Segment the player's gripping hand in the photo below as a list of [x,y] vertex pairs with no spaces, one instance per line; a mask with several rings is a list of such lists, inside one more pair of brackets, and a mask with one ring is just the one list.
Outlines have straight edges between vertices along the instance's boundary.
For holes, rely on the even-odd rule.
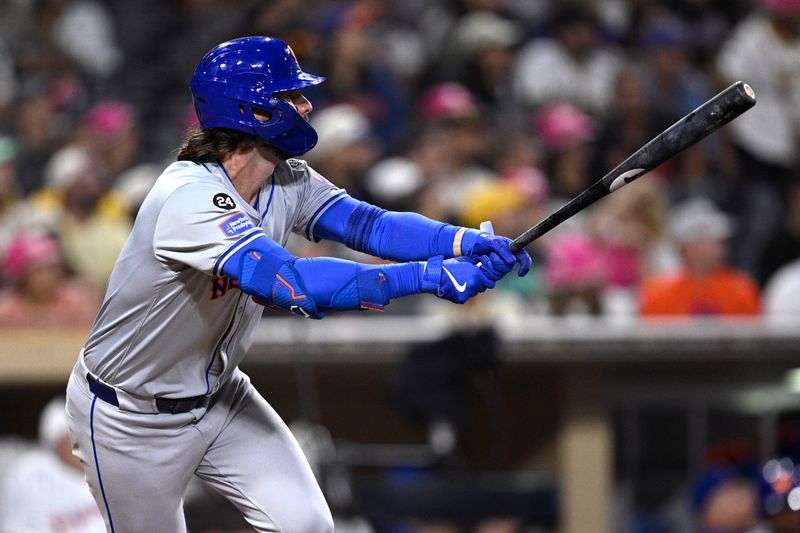
[[[485,265],[477,265],[472,259],[465,257],[443,260],[443,256],[436,256],[428,260],[421,272],[422,277],[420,286],[423,292],[433,293],[439,297],[457,303],[462,304],[477,294],[494,287],[499,271]],[[497,257],[500,263],[505,265],[505,263]],[[487,257],[487,261],[491,260]]]
[[481,231],[472,230],[468,230],[464,236],[462,242],[462,252],[464,256],[467,256],[477,261],[483,256],[493,253],[497,254],[504,262],[512,268],[516,263],[520,264],[518,276],[523,277],[529,272],[532,262],[530,255],[523,249],[515,253],[510,250],[509,246],[512,240],[506,237],[493,234],[490,223],[485,223],[481,225]]
[[477,264],[490,280],[494,281],[498,281],[507,274],[513,270],[515,262],[510,264],[505,261],[496,253],[493,252],[488,255],[481,256],[480,260]]

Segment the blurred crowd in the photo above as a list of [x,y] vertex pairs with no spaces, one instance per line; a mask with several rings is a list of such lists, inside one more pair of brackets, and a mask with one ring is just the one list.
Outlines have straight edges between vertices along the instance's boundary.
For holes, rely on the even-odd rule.
[[[496,232],[515,237],[605,174],[648,140],[734,81],[744,80],[754,88],[759,104],[728,126],[530,245],[536,268],[526,279],[506,279],[489,298],[503,301],[502,309],[544,314],[643,315],[793,315],[800,303],[800,196],[798,128],[800,115],[800,0],[588,0],[579,2],[538,0],[269,0],[137,0],[4,0],[0,2],[0,255],[2,262],[0,325],[79,325],[92,319],[114,262],[145,194],[163,167],[171,161],[185,129],[196,122],[187,83],[198,59],[216,43],[241,35],[271,35],[289,42],[305,70],[327,76],[326,83],[308,90],[320,144],[305,156],[316,169],[354,196],[393,210],[410,210],[471,228],[491,219]],[[306,255],[342,254],[337,247],[295,242],[295,252]]]

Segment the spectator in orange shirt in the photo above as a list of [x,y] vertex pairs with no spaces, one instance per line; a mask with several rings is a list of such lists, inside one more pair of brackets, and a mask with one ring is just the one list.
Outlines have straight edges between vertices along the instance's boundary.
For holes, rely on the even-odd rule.
[[725,261],[726,247],[725,239],[729,237],[732,230],[730,220],[709,199],[698,197],[686,201],[674,208],[670,214],[670,224],[673,236],[680,248],[683,266],[678,272],[646,278],[640,291],[640,312],[643,316],[756,315],[760,313],[759,291],[753,280],[746,275],[726,265]]

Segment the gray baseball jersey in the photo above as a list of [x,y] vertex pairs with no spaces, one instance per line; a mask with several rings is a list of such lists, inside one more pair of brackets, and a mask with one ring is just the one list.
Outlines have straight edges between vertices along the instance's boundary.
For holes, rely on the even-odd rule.
[[137,397],[183,398],[214,393],[228,378],[245,355],[263,308],[236,287],[236,281],[221,273],[227,258],[258,236],[264,234],[284,246],[291,232],[302,234],[312,240],[315,222],[327,208],[346,194],[300,160],[279,163],[274,173],[263,185],[254,206],[249,205],[238,193],[220,165],[177,162],[169,166],[159,178],[141,207],[129,239],[121,252],[109,282],[105,299],[85,347],[83,357],[87,369],[104,382]]

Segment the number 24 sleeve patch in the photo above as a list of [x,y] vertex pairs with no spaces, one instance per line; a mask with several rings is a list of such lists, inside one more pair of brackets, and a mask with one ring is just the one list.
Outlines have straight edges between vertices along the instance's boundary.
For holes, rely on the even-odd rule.
[[226,209],[230,210],[236,207],[234,200],[227,194],[223,193],[219,193],[213,196],[213,202],[214,206],[219,208]]

